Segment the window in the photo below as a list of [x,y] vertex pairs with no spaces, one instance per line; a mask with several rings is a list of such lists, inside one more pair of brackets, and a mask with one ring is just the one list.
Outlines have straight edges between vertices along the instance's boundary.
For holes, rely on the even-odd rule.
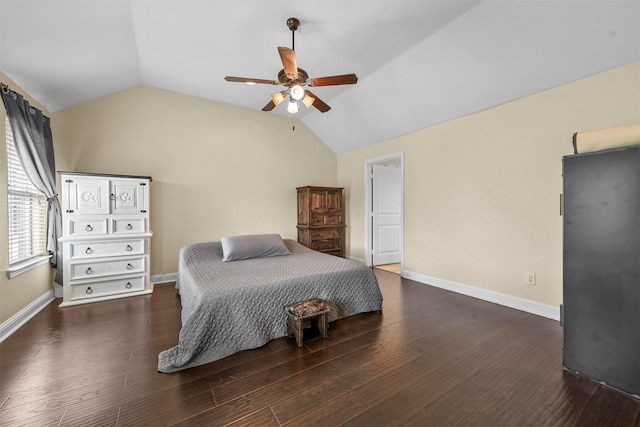
[[11,127],[7,117],[6,124],[7,166],[8,184],[8,228],[9,258],[10,270],[15,271],[40,260],[42,256],[46,256],[46,196],[35,188],[27,176],[18,157]]

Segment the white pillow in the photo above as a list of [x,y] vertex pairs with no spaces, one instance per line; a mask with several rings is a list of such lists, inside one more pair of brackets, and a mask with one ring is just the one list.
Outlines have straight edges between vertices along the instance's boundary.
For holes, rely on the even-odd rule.
[[256,258],[289,255],[290,253],[279,234],[256,234],[252,235],[246,235],[226,236],[221,238],[221,242],[223,251],[223,261],[232,261]]

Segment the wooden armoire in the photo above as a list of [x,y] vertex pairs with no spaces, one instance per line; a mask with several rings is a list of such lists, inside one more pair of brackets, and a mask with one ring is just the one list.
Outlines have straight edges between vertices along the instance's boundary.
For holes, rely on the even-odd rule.
[[344,235],[343,188],[331,187],[304,186],[297,188],[298,230],[298,242],[305,246],[315,250],[340,257],[344,256]]

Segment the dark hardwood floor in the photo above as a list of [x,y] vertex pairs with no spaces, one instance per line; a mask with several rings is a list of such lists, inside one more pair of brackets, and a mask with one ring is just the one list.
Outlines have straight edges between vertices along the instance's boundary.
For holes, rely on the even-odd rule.
[[485,426],[640,426],[640,401],[562,370],[562,330],[558,322],[413,282],[392,273],[376,270],[385,299],[383,312],[358,315],[331,323],[327,340],[313,336],[300,350],[290,338],[277,339],[262,348],[242,352],[210,364],[169,375],[156,372],[158,352],[176,344],[180,325],[180,302],[173,284],[157,285],[153,295],[58,309],[59,300],[52,303],[0,345],[0,426],[151,426],[174,425],[205,426],[232,425],[261,426],[299,425],[434,426],[472,425]]

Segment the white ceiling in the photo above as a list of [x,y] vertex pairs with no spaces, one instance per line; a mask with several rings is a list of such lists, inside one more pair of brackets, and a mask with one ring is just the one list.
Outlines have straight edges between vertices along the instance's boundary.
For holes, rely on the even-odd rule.
[[[310,0],[258,1],[236,0],[0,0],[0,69],[51,112],[142,84],[257,110],[261,109],[279,87],[267,85],[251,86],[223,81],[226,75],[276,80],[281,65],[276,46],[291,46],[291,33],[285,24],[288,17],[297,17],[302,22],[295,39],[298,66],[305,69],[312,78],[354,72],[360,77],[357,85],[313,88],[313,92],[333,107],[328,113],[302,107],[297,116],[337,154],[449,120],[622,65],[640,60],[640,0],[465,0]],[[267,114],[288,115],[284,103]]]

